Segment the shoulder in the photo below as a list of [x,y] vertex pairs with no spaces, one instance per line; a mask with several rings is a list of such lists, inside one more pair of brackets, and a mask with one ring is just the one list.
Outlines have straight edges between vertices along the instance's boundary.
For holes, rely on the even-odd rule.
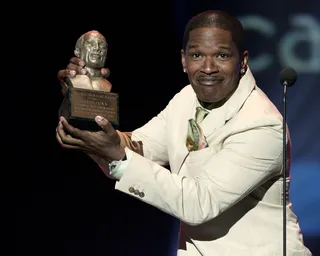
[[174,104],[180,104],[186,102],[191,102],[195,100],[196,99],[196,95],[191,85],[190,84],[185,86],[182,89],[173,96],[169,103],[170,105]]
[[254,123],[258,124],[259,123],[267,125],[270,123],[281,124],[283,119],[282,115],[275,105],[263,91],[259,87],[255,87],[255,88],[245,102],[239,112],[237,116],[241,117],[242,121],[247,121],[247,123]]
[[273,160],[278,168],[281,164],[281,159],[279,158],[283,150],[283,119],[281,114],[277,108],[262,90],[256,87],[244,103],[242,107],[239,111],[226,125],[226,137],[224,141],[224,146],[233,148],[232,150],[249,155],[254,159],[264,158]]
[[226,126],[227,140],[231,142],[250,144],[258,148],[262,146],[267,150],[269,147],[273,151],[278,153],[282,151],[283,131],[283,122],[282,124],[283,117],[277,108],[262,90],[256,87],[252,92],[236,115],[232,119],[227,122]]

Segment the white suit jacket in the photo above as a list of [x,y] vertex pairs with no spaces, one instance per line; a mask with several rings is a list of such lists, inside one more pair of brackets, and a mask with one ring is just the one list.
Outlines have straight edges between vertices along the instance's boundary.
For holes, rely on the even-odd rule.
[[[252,73],[248,70],[236,91],[224,106],[211,111],[201,125],[210,147],[197,151],[189,152],[186,147],[186,139],[189,119],[194,117],[197,103],[197,99],[192,87],[188,85],[175,95],[164,110],[145,125],[133,132],[133,140],[142,141],[144,157],[127,149],[131,156],[121,179],[116,182],[115,188],[157,208],[181,220],[178,255],[233,256],[262,256],[283,255],[282,250],[283,223],[282,190],[283,183],[281,177],[283,164],[282,123],[282,116],[264,93],[257,87]],[[304,245],[297,218],[291,209],[291,203],[287,204],[287,256],[312,255]],[[169,163],[171,172],[163,166]],[[290,140],[287,147],[290,153]]]

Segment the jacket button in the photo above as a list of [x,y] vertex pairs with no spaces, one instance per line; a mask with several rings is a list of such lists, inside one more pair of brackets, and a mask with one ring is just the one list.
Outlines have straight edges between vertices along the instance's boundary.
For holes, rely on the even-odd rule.
[[145,195],[143,192],[140,192],[139,195],[139,197],[143,198]]
[[138,195],[139,193],[138,189],[137,191],[136,189],[134,192],[135,195]]
[[130,193],[132,193],[136,190],[132,187],[130,187],[129,190]]

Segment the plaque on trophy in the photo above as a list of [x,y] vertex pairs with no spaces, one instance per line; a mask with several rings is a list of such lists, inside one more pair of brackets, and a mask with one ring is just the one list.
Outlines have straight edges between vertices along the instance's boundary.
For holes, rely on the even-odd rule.
[[63,85],[67,87],[67,92],[59,109],[59,115],[64,116],[71,125],[80,129],[92,131],[102,130],[94,120],[97,115],[105,117],[115,128],[119,125],[119,98],[117,93],[110,92],[112,84],[101,75],[101,70],[104,66],[107,55],[108,45],[104,36],[97,31],[93,30],[84,34],[77,40],[75,50],[75,56],[85,61],[85,65],[84,69],[88,72],[84,75],[78,74],[72,78],[66,78]]

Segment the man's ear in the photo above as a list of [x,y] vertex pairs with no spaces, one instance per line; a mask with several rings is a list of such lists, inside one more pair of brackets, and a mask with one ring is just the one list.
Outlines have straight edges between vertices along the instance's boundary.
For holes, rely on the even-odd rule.
[[244,51],[242,54],[241,68],[247,70],[248,66],[247,68],[249,55],[248,51]]
[[185,72],[186,74],[187,70],[185,57],[185,53],[183,49],[181,51],[181,61],[184,73]]

